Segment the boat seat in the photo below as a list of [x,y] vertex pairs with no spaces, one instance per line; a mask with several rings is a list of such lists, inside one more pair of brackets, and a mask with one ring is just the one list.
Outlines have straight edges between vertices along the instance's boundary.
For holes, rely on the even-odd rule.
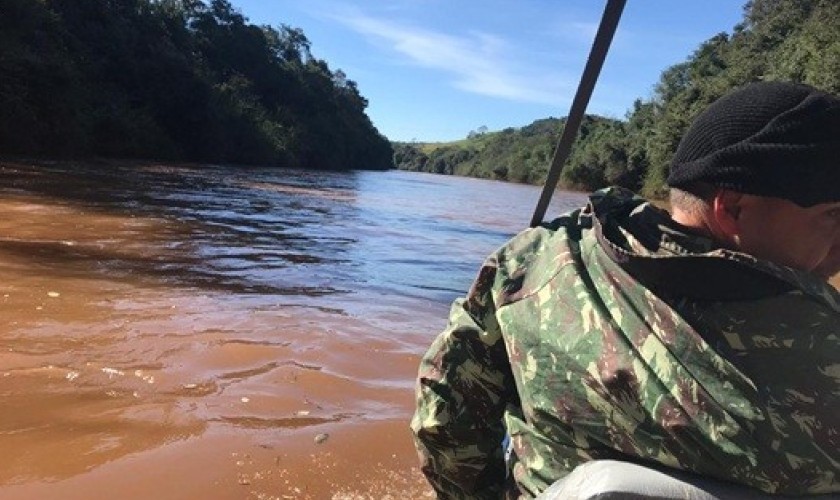
[[840,495],[836,494],[804,497],[789,497],[765,494],[754,489],[671,469],[650,468],[633,463],[610,460],[598,460],[586,463],[575,468],[572,473],[556,482],[548,489],[538,496],[536,500],[739,500],[744,499],[767,500],[784,498],[813,499],[840,499]]

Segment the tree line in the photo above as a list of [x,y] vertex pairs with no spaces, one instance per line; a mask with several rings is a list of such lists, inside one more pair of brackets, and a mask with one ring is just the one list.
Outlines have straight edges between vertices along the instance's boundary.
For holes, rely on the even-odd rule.
[[79,0],[0,0],[0,154],[61,158],[94,156],[270,165],[319,169],[392,168],[393,152],[390,143],[375,128],[365,113],[367,102],[352,79],[312,55],[310,42],[301,30],[282,24],[278,27],[254,25],[226,0]]
[[[835,0],[750,0],[744,7],[743,20],[729,33],[720,33],[707,40],[686,60],[663,71],[650,98],[636,100],[623,121],[593,116],[586,117],[561,178],[561,185],[567,188],[593,190],[609,185],[621,185],[650,196],[662,196],[669,162],[684,132],[697,114],[732,88],[759,80],[784,80],[806,83],[835,94],[840,94],[840,3]],[[499,179],[529,183],[544,183],[548,165],[565,120],[548,118],[519,129],[474,134],[462,141],[440,144],[395,143],[395,160],[398,168]]]

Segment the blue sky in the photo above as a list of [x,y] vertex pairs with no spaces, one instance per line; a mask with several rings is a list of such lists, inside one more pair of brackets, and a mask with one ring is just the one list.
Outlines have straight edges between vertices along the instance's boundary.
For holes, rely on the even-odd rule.
[[[381,133],[393,141],[454,141],[485,125],[490,131],[526,125],[539,118],[566,116],[603,10],[605,0],[486,0],[480,1],[420,0],[364,1],[359,0],[230,0],[252,23],[300,27],[312,44],[313,56],[326,60],[332,70],[342,69],[370,102],[367,112]],[[619,29],[587,111],[622,119],[636,98],[648,98],[663,69],[685,60],[705,40],[722,31],[730,32],[742,18],[743,0],[628,0]]]

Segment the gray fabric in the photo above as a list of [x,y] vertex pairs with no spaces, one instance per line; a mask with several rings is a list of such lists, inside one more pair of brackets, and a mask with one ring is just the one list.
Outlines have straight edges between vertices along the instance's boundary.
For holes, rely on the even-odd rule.
[[610,460],[599,460],[586,463],[576,468],[571,474],[556,482],[547,490],[538,496],[536,500],[709,500],[739,500],[744,499],[767,500],[784,498],[815,499],[826,500],[840,498],[837,494],[803,497],[786,497],[765,494],[759,491],[674,470],[667,471],[646,467],[633,463]]

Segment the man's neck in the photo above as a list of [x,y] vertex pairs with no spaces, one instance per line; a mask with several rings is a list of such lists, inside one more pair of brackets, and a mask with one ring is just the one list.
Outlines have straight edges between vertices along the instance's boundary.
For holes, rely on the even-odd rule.
[[671,219],[680,226],[687,232],[707,237],[723,248],[732,248],[732,245],[716,231],[712,219],[706,214],[700,214],[678,209],[680,208],[673,208],[671,214]]

